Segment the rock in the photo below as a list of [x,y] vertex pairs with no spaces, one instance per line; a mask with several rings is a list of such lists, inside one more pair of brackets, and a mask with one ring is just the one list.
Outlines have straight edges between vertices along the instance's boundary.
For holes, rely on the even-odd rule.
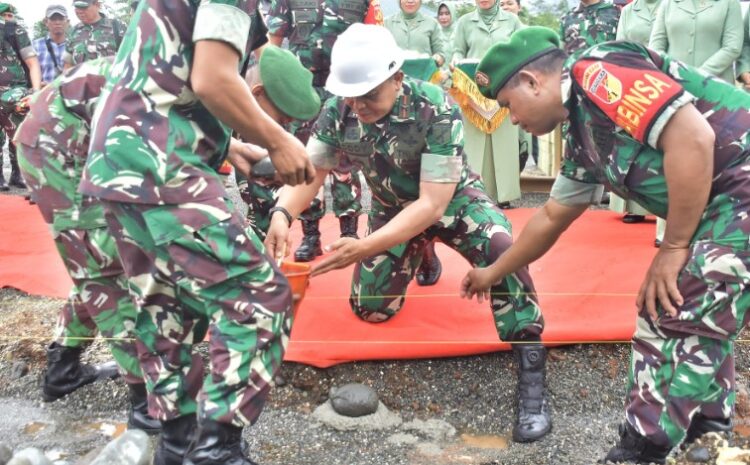
[[692,462],[704,463],[710,461],[710,455],[709,451],[706,447],[700,446],[695,446],[688,451],[686,455],[686,459]]
[[345,385],[340,388],[332,388],[329,397],[333,408],[338,414],[350,417],[358,417],[373,414],[378,408],[379,400],[377,394],[371,387],[361,384],[352,383]]
[[311,416],[316,420],[339,431],[363,430],[364,431],[385,429],[397,427],[403,422],[399,414],[389,411],[384,404],[380,403],[375,413],[358,417],[350,417],[341,415],[336,412],[332,406],[329,400],[315,409]]
[[52,465],[51,461],[39,450],[35,448],[27,448],[16,453],[7,465]]
[[274,376],[274,384],[278,387],[284,387],[287,383],[286,379],[282,376],[282,375],[278,374]]
[[434,419],[430,419],[426,421],[417,419],[404,424],[401,428],[410,431],[416,431],[426,436],[431,439],[439,442],[454,437],[456,434],[456,429],[450,424],[442,420]]
[[140,430],[128,430],[118,438],[110,442],[101,452],[90,465],[145,465],[149,464],[152,456],[151,444],[147,434]]
[[415,444],[419,442],[419,438],[413,435],[404,433],[397,433],[390,436],[386,439],[387,442],[394,445],[411,445]]
[[8,461],[12,458],[13,454],[11,449],[4,444],[0,444],[0,465],[6,465]]
[[29,367],[25,362],[21,361],[16,361],[12,366],[10,375],[11,379],[19,379],[26,375],[29,371]]

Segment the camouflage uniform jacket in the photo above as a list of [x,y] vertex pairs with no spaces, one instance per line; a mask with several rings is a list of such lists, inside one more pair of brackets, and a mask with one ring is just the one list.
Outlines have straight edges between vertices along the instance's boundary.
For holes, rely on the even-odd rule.
[[[15,87],[19,87],[28,88],[28,81],[22,63],[12,45],[5,40],[0,40],[0,92],[4,92]],[[33,47],[26,31],[19,23],[15,28],[17,41],[22,58],[27,59],[37,55]],[[0,38],[4,36],[4,32],[7,22],[0,20]]]
[[88,60],[115,55],[127,28],[120,20],[103,17],[98,22],[91,24],[78,23],[73,29],[67,42],[63,59],[66,64],[76,65]]
[[620,10],[611,3],[602,0],[594,5],[586,6],[581,3],[566,14],[561,21],[560,37],[563,42],[564,51],[571,56],[575,56],[587,48],[603,42],[615,40],[620,14]]
[[742,203],[750,202],[750,192],[736,179],[738,167],[747,162],[750,154],[750,94],[704,72],[634,43],[612,42],[590,48],[578,58],[570,58],[565,65],[563,88],[570,88],[567,103],[570,126],[566,141],[567,149],[561,172],[550,195],[565,203],[584,203],[594,197],[593,186],[603,184],[622,197],[633,200],[660,217],[666,218],[668,206],[663,151],[657,148],[659,138],[670,119],[680,107],[692,103],[706,118],[716,135],[714,154],[714,175],[711,193],[706,211],[696,234],[701,239],[743,249],[747,248],[750,222],[746,214],[733,215],[732,210]]
[[458,107],[450,103],[442,89],[431,84],[405,77],[401,90],[391,113],[375,124],[362,124],[341,97],[328,99],[316,122],[307,148],[313,164],[324,169],[337,168],[343,172],[353,167],[361,169],[372,192],[373,200],[372,211],[394,214],[419,198],[419,182],[457,183],[456,193],[479,178],[468,170],[463,145],[463,125]]
[[94,118],[90,154],[80,188],[83,193],[116,202],[152,204],[176,204],[213,201],[220,205],[225,194],[223,183],[214,168],[220,166],[225,156],[231,132],[197,98],[189,83],[195,43],[201,39],[223,41],[232,47],[241,55],[241,64],[258,39],[250,31],[256,10],[256,0],[145,0],[140,3],[114,62]]
[[[52,206],[55,212],[52,225],[55,232],[71,229],[92,229],[106,226],[101,204],[95,199],[76,193],[88,153],[89,139],[89,129],[96,103],[99,97],[112,61],[112,57],[85,62],[59,77],[35,95],[28,114],[16,133],[16,142],[32,148],[45,147],[44,151],[28,151],[27,160],[44,175],[51,188],[40,190],[36,196],[48,196],[41,203]],[[41,160],[36,157],[42,154],[46,155]]]
[[289,38],[289,49],[299,57],[304,67],[315,73],[314,86],[323,87],[329,71],[332,46],[339,35],[351,24],[364,21],[369,7],[369,0],[273,0],[266,21],[270,34]]

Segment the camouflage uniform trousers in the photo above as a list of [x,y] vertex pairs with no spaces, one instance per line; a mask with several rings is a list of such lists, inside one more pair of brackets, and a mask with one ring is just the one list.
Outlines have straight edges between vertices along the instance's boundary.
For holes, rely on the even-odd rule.
[[[251,178],[247,183],[240,186],[240,195],[248,206],[247,216],[249,225],[263,241],[270,225],[270,210],[277,202],[281,185],[273,180]],[[331,191],[333,202],[333,210],[336,217],[349,216],[358,216],[362,211],[361,198],[361,186],[358,173],[332,171],[329,178],[331,183]],[[301,213],[300,218],[304,220],[318,221],[325,215],[325,202],[323,196],[323,189],[322,189],[311,203],[310,207]]]
[[[73,283],[68,300],[59,313],[55,334],[56,341],[66,347],[82,347],[90,344],[90,339],[96,336],[97,330],[105,337],[115,359],[127,383],[142,383],[143,379],[139,364],[135,343],[132,339],[137,311],[129,293],[127,282],[121,266],[114,241],[104,226],[102,213],[99,209],[99,228],[96,219],[91,220],[98,210],[84,207],[85,198],[75,192],[80,179],[66,163],[69,153],[52,137],[40,130],[38,147],[31,147],[21,144],[17,147],[21,172],[46,222],[51,225],[54,232],[54,242]],[[85,214],[90,227],[83,227],[85,223],[72,221],[62,213],[63,207],[76,207]],[[66,132],[71,139],[77,138],[72,132]],[[68,227],[60,228],[65,222]]]
[[17,164],[17,148],[13,141],[17,127],[20,125],[24,118],[24,115],[0,106],[0,126],[2,129],[2,133],[0,133],[0,170],[2,169],[3,159],[2,147],[4,147],[6,139],[10,141],[8,145],[9,156],[11,167]]
[[678,288],[685,301],[676,317],[663,315],[654,322],[643,312],[639,315],[633,341],[629,392],[626,401],[626,418],[630,424],[657,445],[674,446],[683,439],[693,417],[699,413],[708,418],[727,419],[733,414],[735,399],[735,375],[733,343],[750,318],[750,247],[748,243],[750,220],[746,213],[750,207],[750,181],[746,174],[750,167],[749,155],[721,172],[714,180],[711,197],[694,237],[687,263],[678,278]]
[[[140,308],[135,330],[141,363],[149,395],[149,414],[163,421],[198,411],[199,417],[240,426],[254,423],[260,414],[271,387],[274,374],[281,364],[290,333],[291,295],[287,279],[265,255],[262,243],[252,231],[245,231],[242,219],[231,213],[234,208],[228,199],[173,205],[156,205],[104,202],[107,221],[116,241],[125,271]],[[201,384],[203,373],[199,355],[192,353],[192,345],[202,339],[207,330],[210,337],[210,371]]]
[[[408,242],[366,259],[356,265],[352,285],[350,303],[355,314],[362,319],[371,322],[381,322],[395,316],[404,304],[406,290],[420,264],[424,247],[435,238],[457,251],[475,267],[488,266],[512,245],[511,224],[503,213],[486,194],[480,181],[476,181],[456,193],[440,221]],[[490,302],[498,335],[502,340],[511,341],[536,339],[541,335],[544,325],[542,314],[528,268],[523,268],[491,288],[492,296]],[[375,231],[387,223],[395,215],[383,211],[374,205],[368,224],[370,231]]]

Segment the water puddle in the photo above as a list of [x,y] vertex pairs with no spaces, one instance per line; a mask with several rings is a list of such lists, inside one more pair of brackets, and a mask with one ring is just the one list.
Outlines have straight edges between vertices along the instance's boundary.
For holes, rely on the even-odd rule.
[[508,437],[496,435],[485,435],[461,434],[460,438],[467,446],[484,449],[507,449],[510,441]]

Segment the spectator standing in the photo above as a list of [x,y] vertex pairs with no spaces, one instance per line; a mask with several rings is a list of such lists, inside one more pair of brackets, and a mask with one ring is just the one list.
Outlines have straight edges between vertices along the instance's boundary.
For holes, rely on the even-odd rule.
[[105,17],[101,12],[101,0],[75,0],[73,3],[76,15],[80,21],[73,29],[67,44],[64,59],[64,70],[83,62],[102,57],[115,55],[125,33],[126,27],[121,21]]
[[52,82],[63,70],[63,60],[66,44],[67,32],[70,25],[66,8],[61,5],[50,5],[47,9],[45,15],[44,24],[48,32],[46,36],[34,40],[33,45],[38,57],[41,69],[43,85]]
[[743,23],[744,27],[743,32],[743,45],[741,54],[736,65],[736,72],[739,80],[743,85],[746,90],[750,90],[750,10],[748,10],[743,19]]
[[[473,171],[481,174],[488,195],[497,202],[501,208],[509,208],[511,200],[520,198],[519,154],[518,149],[518,130],[506,116],[500,125],[489,134],[482,131],[464,115],[464,144],[469,165]],[[513,32],[523,27],[519,19],[514,15],[500,9],[498,0],[476,0],[477,10],[461,17],[457,22],[454,38],[454,48],[453,61],[457,62],[465,59],[479,60],[492,45],[502,40],[507,40]]]
[[615,40],[620,13],[619,9],[611,3],[603,0],[581,0],[580,4],[567,13],[562,19],[561,24],[560,36],[563,42],[563,49],[571,57],[594,45],[608,41]]
[[[642,45],[648,45],[657,10],[661,0],[636,0],[622,8],[616,34],[616,40],[636,42]],[[633,200],[625,200],[615,194],[611,194],[610,203],[610,210],[624,214],[622,221],[627,224],[643,222],[649,212]]]
[[[734,63],[740,56],[743,44],[743,31],[741,7],[738,0],[664,0],[657,13],[649,43],[649,47],[728,82],[734,83]],[[656,245],[660,246],[666,227],[665,220],[657,218]]]
[[19,169],[16,154],[16,148],[12,141],[17,127],[23,119],[24,111],[20,109],[30,93],[39,89],[41,85],[41,73],[37,57],[26,30],[15,22],[15,7],[9,3],[2,2],[0,6],[0,26],[1,31],[0,56],[0,124],[5,135],[10,140],[9,147],[9,155],[11,167],[11,175],[7,186],[2,171],[2,154],[0,150],[0,190],[5,191],[9,190],[9,186],[21,188],[26,188]]

